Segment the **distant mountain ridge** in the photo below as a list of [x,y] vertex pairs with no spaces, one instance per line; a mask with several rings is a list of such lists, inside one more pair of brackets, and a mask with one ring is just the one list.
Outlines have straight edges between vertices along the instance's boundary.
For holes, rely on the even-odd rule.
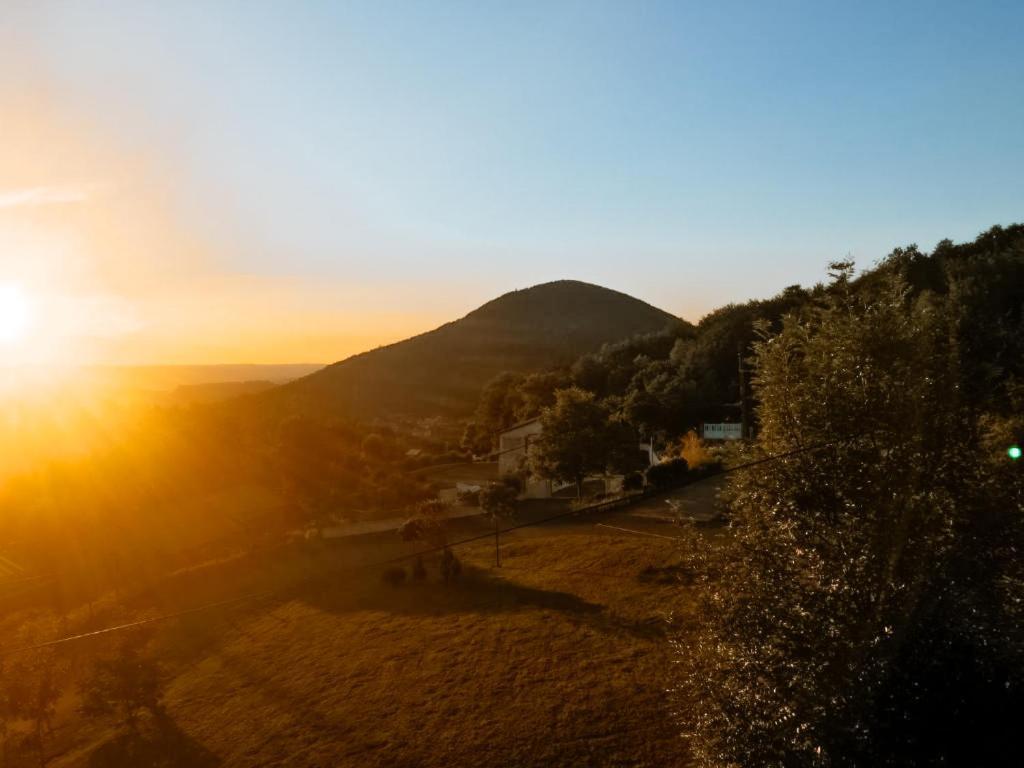
[[582,354],[635,335],[660,331],[683,320],[640,300],[617,291],[578,281],[561,280],[507,293],[487,303],[462,318],[406,340],[350,357],[271,391],[253,396],[249,401],[298,413],[358,418],[370,418],[389,415],[461,415],[470,413],[484,384],[502,371],[530,372],[570,363]]

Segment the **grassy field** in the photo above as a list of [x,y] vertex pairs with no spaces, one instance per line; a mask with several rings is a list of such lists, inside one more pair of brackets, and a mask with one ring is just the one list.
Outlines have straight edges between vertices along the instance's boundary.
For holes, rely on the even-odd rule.
[[[666,640],[669,612],[686,621],[687,590],[653,574],[671,574],[675,546],[671,541],[608,530],[583,521],[520,531],[505,537],[502,568],[494,568],[492,543],[484,541],[458,548],[465,570],[459,583],[446,587],[438,578],[436,563],[428,561],[429,580],[392,587],[380,580],[381,569],[354,571],[347,567],[410,549],[392,537],[377,537],[269,559],[252,558],[181,574],[133,598],[140,614],[147,605],[167,610],[268,585],[292,585],[283,596],[160,624],[149,641],[167,673],[164,718],[146,721],[137,733],[80,719],[70,695],[61,704],[47,764],[54,766],[171,765],[406,766],[686,766],[686,747],[671,716],[665,690],[670,684],[671,653]],[[105,640],[94,643],[91,653],[104,653]]]

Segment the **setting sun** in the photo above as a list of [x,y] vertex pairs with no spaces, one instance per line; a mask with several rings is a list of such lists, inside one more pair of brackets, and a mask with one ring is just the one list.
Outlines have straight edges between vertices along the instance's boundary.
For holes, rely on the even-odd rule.
[[20,341],[24,338],[31,324],[32,318],[32,309],[30,300],[20,285],[11,283],[0,283],[0,343],[12,343]]

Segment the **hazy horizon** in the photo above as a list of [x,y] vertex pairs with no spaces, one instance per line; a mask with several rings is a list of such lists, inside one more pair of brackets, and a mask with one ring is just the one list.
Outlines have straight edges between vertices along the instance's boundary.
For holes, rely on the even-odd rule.
[[767,8],[654,2],[640,11],[617,4],[428,5],[206,4],[13,2],[0,11],[0,297],[13,317],[0,341],[7,363],[205,364],[333,361],[437,327],[508,291],[566,277],[611,287],[694,322],[711,309],[824,279],[827,262],[850,255],[866,268],[897,246],[914,242],[929,250],[942,237],[967,242],[989,226],[1020,220],[1024,196],[1016,171],[1024,161],[1022,136],[1024,56],[1015,41],[1024,10],[1009,3],[828,6],[792,4]]

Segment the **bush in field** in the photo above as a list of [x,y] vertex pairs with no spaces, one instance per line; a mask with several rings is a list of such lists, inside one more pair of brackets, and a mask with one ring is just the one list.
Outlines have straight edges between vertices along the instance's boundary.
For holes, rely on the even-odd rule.
[[926,295],[912,301],[897,278],[879,279],[870,291],[852,291],[850,264],[840,264],[828,299],[811,312],[787,319],[781,332],[756,344],[754,387],[760,402],[761,434],[754,454],[773,455],[820,443],[829,444],[735,474],[729,501],[733,535],[718,548],[699,543],[687,551],[700,595],[694,628],[678,637],[682,678],[676,703],[701,766],[845,766],[1008,765],[1019,757],[1019,715],[1024,709],[1024,633],[1022,627],[1024,524],[1024,476],[1006,460],[988,418],[1004,424],[1007,416],[978,417],[992,401],[967,399],[957,316],[942,300]]
[[143,656],[135,645],[126,643],[115,657],[97,662],[91,674],[80,685],[81,700],[80,710],[85,716],[101,718],[115,717],[131,728],[135,727],[140,711],[148,711],[155,716],[161,714],[162,687],[160,669],[153,659]]
[[[458,575],[455,571],[461,569],[457,559],[448,547],[445,516],[449,508],[444,502],[435,499],[419,502],[410,509],[411,516],[403,523],[398,532],[402,539],[408,541],[421,541],[433,547],[442,549],[441,572],[442,578],[447,584]],[[417,559],[418,567],[423,568],[422,560]]]
[[399,536],[406,541],[420,541],[436,547],[446,546],[447,540],[445,529],[445,516],[449,509],[449,505],[437,499],[431,499],[413,505],[408,511],[409,517],[398,529]]
[[457,580],[461,576],[462,568],[461,562],[451,549],[445,548],[442,553],[441,568],[441,573],[444,583],[447,584]]
[[689,468],[686,460],[682,458],[675,458],[652,466],[647,469],[646,476],[648,484],[660,489],[668,488],[685,481]]

